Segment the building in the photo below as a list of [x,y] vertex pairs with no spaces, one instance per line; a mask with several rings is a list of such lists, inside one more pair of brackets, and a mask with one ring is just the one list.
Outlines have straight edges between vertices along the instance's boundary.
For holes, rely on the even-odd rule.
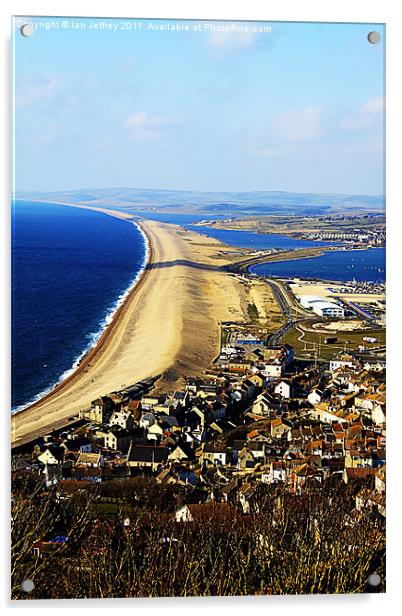
[[303,296],[300,301],[300,304],[306,309],[310,310],[319,316],[327,317],[342,318],[344,317],[344,310],[338,303],[331,301],[326,300],[322,298],[315,296]]
[[282,380],[275,386],[274,391],[275,393],[283,398],[290,399],[292,394],[292,386],[290,382]]
[[258,338],[251,334],[245,334],[239,333],[237,338],[236,341],[236,345],[262,346],[266,346],[265,345],[264,341]]
[[356,363],[352,355],[345,353],[341,352],[331,359],[329,368],[332,373],[340,368],[354,368]]
[[215,445],[211,443],[207,443],[204,448],[202,454],[202,461],[207,463],[211,463],[217,465],[226,465],[227,461],[227,453],[228,455],[227,447],[223,445]]
[[69,435],[67,439],[61,445],[65,450],[67,452],[92,453],[92,442],[86,437],[78,437],[74,438]]
[[140,468],[141,469],[148,469],[155,471],[163,464],[167,461],[169,454],[169,448],[160,446],[138,445],[134,445],[132,441],[130,447],[127,457],[127,464],[130,469]]
[[135,424],[133,416],[129,411],[125,410],[120,410],[118,411],[114,411],[111,417],[110,422],[110,426],[118,426],[125,430],[132,430]]
[[105,447],[118,451],[120,451],[124,453],[128,451],[131,441],[130,432],[122,428],[118,425],[113,425],[105,434],[104,439],[104,443]]
[[97,468],[104,465],[104,461],[103,456],[99,453],[80,453],[77,459],[77,466],[84,466],[88,467]]
[[253,404],[252,408],[252,412],[257,415],[261,415],[269,418],[274,400],[267,392],[263,392],[256,398]]
[[276,378],[281,377],[290,366],[292,364],[294,357],[293,347],[286,344],[281,346],[275,347],[268,349],[264,349],[263,356],[259,362],[261,366],[261,372],[264,376]]
[[308,402],[314,406],[314,405],[318,404],[322,401],[323,397],[323,392],[317,388],[311,390],[307,397]]
[[101,424],[105,423],[109,420],[115,405],[113,399],[109,396],[103,396],[91,402],[91,406],[89,410],[80,411],[79,417],[93,422]]
[[185,461],[187,462],[194,459],[195,455],[193,450],[187,443],[181,443],[176,445],[176,446],[168,456],[168,460],[172,462]]

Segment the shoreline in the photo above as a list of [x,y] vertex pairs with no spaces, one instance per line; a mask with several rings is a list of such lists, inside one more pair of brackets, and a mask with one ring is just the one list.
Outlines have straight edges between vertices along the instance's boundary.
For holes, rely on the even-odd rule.
[[220,337],[219,322],[223,320],[244,321],[247,306],[245,291],[237,279],[229,275],[224,267],[231,261],[222,244],[212,239],[184,229],[179,226],[150,220],[135,220],[148,241],[148,261],[136,284],[116,311],[111,322],[101,335],[96,345],[84,356],[76,369],[39,400],[11,415],[12,429],[12,446],[17,447],[48,433],[56,426],[68,425],[68,417],[79,415],[80,411],[89,408],[91,401],[146,378],[159,377],[158,386],[169,392],[181,385],[185,377],[203,373],[210,365],[218,350]]
[[[144,257],[139,270],[134,278],[126,288],[122,291],[115,301],[113,305],[99,323],[97,331],[89,333],[92,339],[77,357],[75,358],[71,367],[66,369],[55,382],[42,391],[37,394],[29,401],[11,410],[11,415],[13,416],[29,408],[42,401],[48,396],[54,392],[58,386],[67,381],[68,378],[74,374],[88,354],[95,348],[105,332],[111,325],[119,308],[127,301],[130,294],[136,287],[149,262],[150,249],[148,239],[138,221],[127,220],[126,217],[115,216],[103,209],[102,213],[124,220],[135,225],[140,233],[144,243]],[[82,209],[93,209],[83,206]],[[73,206],[77,208],[82,206]]]
[[[102,350],[108,339],[113,333],[114,328],[127,307],[126,304],[131,301],[142,283],[147,271],[147,267],[152,261],[152,246],[149,239],[141,226],[139,220],[133,223],[137,225],[145,239],[146,253],[145,251],[144,263],[136,278],[124,293],[125,297],[112,313],[112,320],[104,327],[97,340],[87,351],[84,350],[82,355],[76,367],[73,366],[69,371],[73,371],[67,377],[61,378],[52,389],[42,396],[36,401],[32,403],[28,403],[22,409],[16,410],[12,413],[12,418],[38,406],[47,400],[53,395],[68,384],[72,379],[77,377],[88,365],[95,355]],[[82,206],[73,206],[77,208]],[[84,206],[85,209],[91,209]]]

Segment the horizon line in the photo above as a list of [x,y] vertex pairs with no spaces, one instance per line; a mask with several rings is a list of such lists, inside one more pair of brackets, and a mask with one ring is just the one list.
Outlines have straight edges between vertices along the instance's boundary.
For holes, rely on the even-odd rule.
[[10,195],[14,196],[20,193],[26,193],[30,194],[39,193],[47,193],[51,194],[56,193],[64,193],[84,191],[123,190],[154,191],[167,192],[200,193],[207,194],[216,193],[221,194],[236,193],[240,194],[261,193],[279,193],[288,194],[311,195],[329,195],[352,196],[377,197],[385,198],[385,193],[371,193],[355,192],[351,193],[345,192],[327,192],[311,191],[311,192],[274,189],[246,190],[203,190],[189,189],[167,188],[157,188],[126,186],[106,186],[104,187],[84,187],[64,189],[48,190],[29,189],[12,191]]

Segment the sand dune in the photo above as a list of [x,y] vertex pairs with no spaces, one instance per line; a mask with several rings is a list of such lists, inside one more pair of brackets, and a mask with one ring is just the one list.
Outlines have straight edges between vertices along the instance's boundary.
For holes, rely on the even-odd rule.
[[221,270],[221,266],[230,261],[221,254],[227,247],[212,239],[173,225],[152,221],[140,221],[140,225],[149,239],[150,251],[150,262],[142,277],[114,318],[97,345],[84,359],[77,370],[47,396],[12,417],[12,441],[14,445],[21,444],[66,422],[67,418],[88,407],[93,399],[147,377],[164,374],[158,388],[173,389],[184,375],[200,374],[207,368],[219,350],[219,320],[242,320],[247,313],[246,291],[237,278]]

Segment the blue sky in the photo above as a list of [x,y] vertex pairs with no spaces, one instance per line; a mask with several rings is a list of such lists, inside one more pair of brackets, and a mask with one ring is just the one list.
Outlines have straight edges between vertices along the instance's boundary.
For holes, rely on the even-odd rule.
[[[266,23],[266,32],[254,32],[255,22],[196,22],[144,20],[128,23],[113,19],[29,18],[36,30],[31,37],[22,37],[16,24],[14,39],[15,125],[15,189],[45,191],[120,186],[220,191],[283,190],[294,192],[332,192],[362,194],[383,194],[383,99],[384,29],[382,25]],[[157,30],[152,26],[182,24],[189,25],[189,31]],[[371,30],[379,31],[383,39],[379,45],[368,44],[367,33]],[[212,32],[213,24],[227,26],[228,32]]]

